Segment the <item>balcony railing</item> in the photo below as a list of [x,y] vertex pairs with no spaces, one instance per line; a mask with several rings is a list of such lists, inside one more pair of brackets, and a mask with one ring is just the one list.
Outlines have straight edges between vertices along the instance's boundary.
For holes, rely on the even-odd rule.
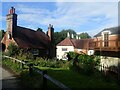
[[117,40],[110,40],[104,41],[100,40],[102,41],[98,41],[90,42],[89,44],[89,48],[93,47],[94,49],[94,50],[107,51],[120,51],[120,39],[119,41]]

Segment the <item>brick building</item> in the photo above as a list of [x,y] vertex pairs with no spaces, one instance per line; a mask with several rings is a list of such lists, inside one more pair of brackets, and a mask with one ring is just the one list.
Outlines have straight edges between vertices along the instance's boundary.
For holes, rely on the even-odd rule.
[[107,28],[103,30],[96,35],[94,37],[94,42],[90,42],[93,43],[90,45],[93,45],[95,53],[95,55],[100,55],[101,57],[101,62],[102,66],[103,64],[110,67],[113,66],[117,66],[117,67],[119,66],[120,68],[120,27],[114,27],[110,28]]
[[107,28],[103,30],[96,35],[94,37],[94,49],[96,53],[102,52],[101,53],[102,55],[106,55],[119,57],[118,53],[120,52],[120,27],[113,27],[111,28]]
[[45,32],[40,31],[36,31],[28,28],[22,27],[17,25],[17,14],[15,12],[15,8],[13,7],[11,7],[10,11],[9,9],[9,14],[7,14],[6,22],[7,22],[6,32],[1,42],[2,42],[3,47],[6,52],[7,50],[7,49],[10,43],[13,43],[19,47],[25,49],[32,51],[30,52],[38,51],[38,54],[41,55],[46,55],[50,57],[54,57],[55,55],[55,47],[53,43],[53,39],[54,29],[52,25],[50,23],[48,29],[47,34],[43,33]]

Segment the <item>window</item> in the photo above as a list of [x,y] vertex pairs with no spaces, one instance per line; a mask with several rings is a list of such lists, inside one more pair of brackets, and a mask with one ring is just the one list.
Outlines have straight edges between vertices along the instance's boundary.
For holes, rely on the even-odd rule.
[[8,39],[12,39],[11,33],[9,31],[8,34]]
[[105,32],[107,33],[104,33],[104,47],[108,47],[109,45],[109,33]]
[[37,49],[33,49],[33,55],[39,55],[39,50]]
[[67,48],[62,48],[62,51],[67,51]]

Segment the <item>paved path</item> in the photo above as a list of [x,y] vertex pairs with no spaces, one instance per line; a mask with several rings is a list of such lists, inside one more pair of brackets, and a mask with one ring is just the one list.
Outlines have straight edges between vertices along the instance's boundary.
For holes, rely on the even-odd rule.
[[20,80],[15,77],[14,74],[1,67],[0,68],[0,75],[2,75],[2,77],[0,77],[0,83],[2,80],[2,88],[3,90],[7,89],[11,89],[12,88],[13,89],[14,87],[14,90],[18,90],[18,88],[21,88],[18,84]]

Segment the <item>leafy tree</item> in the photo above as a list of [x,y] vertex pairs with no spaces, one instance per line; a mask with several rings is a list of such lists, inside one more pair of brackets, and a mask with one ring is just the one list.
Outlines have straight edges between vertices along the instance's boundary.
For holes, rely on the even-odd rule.
[[39,28],[38,28],[37,31],[41,31],[42,33],[43,29]]
[[[77,35],[75,31],[71,29],[64,30],[64,29],[60,32],[55,32],[54,35],[54,41],[55,45],[56,45],[67,37],[67,33],[69,32],[70,36],[71,39],[72,37],[72,33],[75,39],[76,37],[75,36]],[[90,38],[91,38],[88,33],[80,33],[82,34],[78,34],[78,35],[81,39]]]
[[67,37],[67,34],[69,31],[70,35],[72,35],[70,34],[76,35],[76,32],[74,30],[70,29],[64,30],[64,29],[60,32],[56,32],[54,33],[54,37],[55,45],[56,45]]
[[0,30],[0,38],[3,38],[4,34],[5,34],[4,30]]
[[89,36],[89,34],[85,32],[85,33],[78,34],[78,36],[82,39],[91,38],[91,36]]
[[8,47],[8,52],[7,52],[9,56],[13,56],[19,53],[19,49],[20,50],[18,46],[17,47],[14,43],[10,43],[10,45]]

